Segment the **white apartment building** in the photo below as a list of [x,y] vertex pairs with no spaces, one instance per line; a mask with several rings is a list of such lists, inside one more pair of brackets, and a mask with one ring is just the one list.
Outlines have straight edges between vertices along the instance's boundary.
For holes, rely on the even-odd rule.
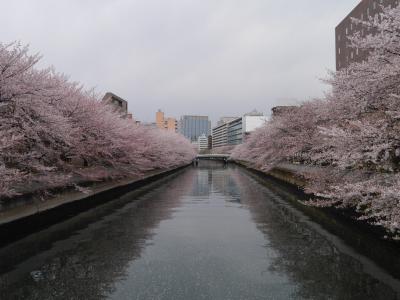
[[208,149],[208,138],[205,134],[201,134],[203,135],[199,136],[198,141],[198,147],[199,151],[200,151]]
[[213,148],[215,148],[230,145],[235,145],[242,144],[244,141],[246,136],[258,128],[264,125],[269,118],[263,115],[263,114],[256,111],[252,112],[244,115],[243,117],[237,118],[231,121],[216,127],[212,130]]

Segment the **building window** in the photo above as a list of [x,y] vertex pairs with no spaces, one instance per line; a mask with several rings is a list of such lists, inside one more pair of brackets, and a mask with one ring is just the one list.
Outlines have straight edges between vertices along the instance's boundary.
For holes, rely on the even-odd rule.
[[345,31],[347,36],[348,34],[348,28],[346,26],[346,30]]
[[351,59],[355,58],[354,57],[353,51],[351,51]]
[[341,53],[341,48],[339,46],[338,51],[339,56]]

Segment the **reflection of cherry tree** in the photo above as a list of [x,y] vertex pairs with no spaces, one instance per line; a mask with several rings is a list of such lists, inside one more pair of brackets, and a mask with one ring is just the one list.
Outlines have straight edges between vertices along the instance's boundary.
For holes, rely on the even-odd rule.
[[310,224],[306,217],[287,204],[287,197],[297,198],[291,194],[283,191],[274,183],[265,182],[267,187],[254,188],[254,179],[241,171],[231,172],[231,177],[240,192],[241,203],[249,209],[258,229],[264,234],[266,242],[266,249],[271,260],[268,271],[276,272],[289,277],[290,281],[297,286],[294,298],[305,299],[396,299],[396,293],[388,286],[366,273],[364,265],[359,261],[346,253]]
[[[7,273],[0,274],[0,286],[3,299],[100,299],[105,298],[114,291],[115,283],[122,281],[129,271],[130,265],[141,256],[144,249],[153,238],[154,232],[162,221],[169,219],[182,200],[182,196],[187,195],[192,188],[196,170],[188,170],[177,177],[169,178],[159,186],[155,187],[151,185],[143,190],[130,193],[93,211],[85,213],[84,217],[79,217],[69,220],[64,224],[60,224],[18,242],[7,249],[0,250],[1,257],[0,270],[11,270]],[[27,260],[33,262],[28,264],[22,263]],[[36,259],[38,255],[45,259]],[[18,264],[20,268],[13,268]]]
[[306,190],[321,197],[310,204],[352,208],[361,214],[361,218],[383,226],[390,232],[396,234],[400,233],[400,177],[399,173],[400,151],[400,140],[398,136],[400,128],[400,7],[392,9],[384,9],[382,14],[367,21],[357,21],[370,35],[363,37],[358,33],[349,39],[349,43],[353,47],[370,54],[366,62],[352,64],[346,69],[331,74],[327,81],[332,87],[332,91],[321,101],[307,102],[286,114],[274,117],[265,127],[256,131],[247,143],[237,148],[232,157],[242,160],[246,160],[263,170],[268,170],[282,162],[295,161],[310,165],[327,166],[307,175],[311,180]]
[[23,181],[26,186],[30,181],[47,187],[67,185],[75,172],[85,175],[85,171],[76,166],[83,165],[89,170],[91,179],[101,179],[109,177],[123,177],[133,175],[140,175],[149,170],[169,168],[189,162],[194,157],[194,152],[189,142],[177,134],[138,126],[131,120],[121,118],[108,106],[101,103],[91,91],[87,91],[77,83],[69,81],[67,77],[50,69],[39,70],[34,67],[41,57],[37,55],[29,55],[27,47],[15,43],[7,45],[0,44],[0,178],[0,197],[9,197],[17,193],[13,188]]

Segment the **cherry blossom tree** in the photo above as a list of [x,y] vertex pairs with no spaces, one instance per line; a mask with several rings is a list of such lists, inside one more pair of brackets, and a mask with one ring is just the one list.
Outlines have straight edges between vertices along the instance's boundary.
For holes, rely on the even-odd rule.
[[320,137],[318,123],[322,123],[323,119],[321,117],[324,110],[323,102],[318,100],[306,102],[299,106],[286,111],[285,113],[272,116],[271,120],[264,126],[253,132],[245,143],[235,148],[232,154],[232,158],[244,161],[248,160],[261,170],[268,171],[280,163],[292,161],[301,162],[308,162],[312,159],[312,154],[318,151],[320,143]]
[[392,236],[400,236],[400,172],[399,168],[400,156],[400,31],[400,7],[382,9],[382,13],[365,21],[353,20],[369,34],[365,37],[358,33],[349,38],[349,46],[356,48],[362,53],[369,53],[366,61],[351,64],[348,68],[335,72],[331,72],[326,82],[332,86],[332,90],[323,100],[304,103],[296,109],[282,116],[275,117],[264,127],[255,132],[247,142],[236,149],[233,154],[234,158],[247,161],[259,169],[268,170],[283,162],[300,162],[307,165],[315,166],[314,171],[307,171],[308,185],[305,190],[318,196],[317,200],[309,201],[311,205],[340,207],[352,209],[359,214],[359,218],[385,227]]
[[70,81],[65,75],[56,73],[52,68],[40,70],[34,67],[40,59],[40,55],[30,55],[28,47],[17,43],[5,45],[0,43],[0,179],[0,197],[10,197],[17,194],[20,186],[30,186],[37,185],[47,188],[74,185],[73,178],[77,175],[85,177],[89,180],[101,180],[109,178],[132,176],[141,176],[148,170],[171,168],[190,162],[195,154],[189,142],[178,134],[165,132],[160,130],[136,125],[132,120],[121,118],[111,107],[100,102],[94,92],[85,90],[80,84]]

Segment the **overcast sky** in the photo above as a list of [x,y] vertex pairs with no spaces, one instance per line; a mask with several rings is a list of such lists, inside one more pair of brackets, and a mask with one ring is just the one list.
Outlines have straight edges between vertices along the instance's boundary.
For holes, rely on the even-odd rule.
[[16,40],[30,44],[33,52],[39,52],[43,55],[42,66],[53,65],[60,72],[68,74],[73,80],[82,82],[88,88],[95,87],[98,93],[111,91],[128,100],[130,110],[138,120],[154,121],[156,109],[163,109],[168,116],[180,117],[185,114],[209,115],[214,121],[223,116],[240,115],[254,109],[267,112],[275,105],[283,105],[320,96],[327,87],[319,82],[319,78],[324,77],[328,69],[334,69],[334,28],[359,1],[355,0],[187,0],[15,0],[2,2],[0,24],[0,42],[5,43]]

